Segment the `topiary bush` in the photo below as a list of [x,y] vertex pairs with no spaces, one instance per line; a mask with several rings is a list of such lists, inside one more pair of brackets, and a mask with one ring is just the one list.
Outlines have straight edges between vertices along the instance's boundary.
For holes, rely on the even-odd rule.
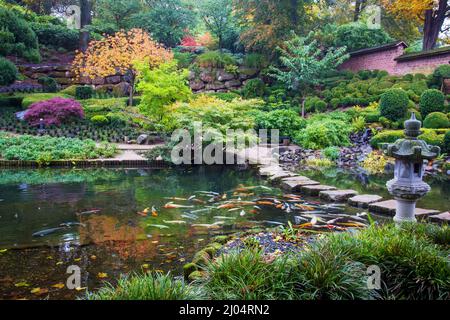
[[70,29],[65,26],[48,23],[32,23],[31,26],[37,37],[40,44],[43,45],[52,47],[56,49],[61,48],[71,51],[78,49],[79,35],[79,31]]
[[253,98],[261,97],[265,95],[266,90],[266,86],[264,82],[260,79],[251,79],[250,81],[249,79],[243,88],[242,91],[243,96],[248,99]]
[[393,121],[399,120],[405,116],[408,109],[409,100],[408,95],[403,89],[390,89],[381,95],[380,104],[380,114],[390,120]]
[[428,114],[425,119],[423,124],[425,128],[434,128],[432,129],[446,128],[450,127],[450,122],[446,114],[439,112],[433,112],[429,114]]
[[90,119],[93,124],[97,126],[103,126],[108,124],[109,122],[108,118],[106,116],[100,115],[95,115]]
[[45,92],[50,93],[54,93],[58,91],[58,84],[55,79],[54,79],[50,77],[41,77],[38,79],[38,83],[42,85],[44,93]]
[[446,64],[444,65],[438,66],[434,71],[432,75],[429,77],[428,84],[429,87],[435,89],[441,89],[443,83],[443,79],[446,78],[450,78],[450,65]]
[[16,67],[13,63],[6,59],[2,57],[0,57],[0,86],[7,86],[13,83],[14,83],[17,78],[18,74],[18,71]]
[[72,99],[61,98],[57,97],[49,100],[33,103],[25,113],[24,118],[31,126],[36,126],[41,123],[40,119],[43,119],[43,124],[47,126],[56,125],[54,126],[59,126],[64,123],[68,123],[72,121],[76,121],[84,118],[84,112],[80,103]]
[[421,113],[424,118],[429,114],[433,112],[443,112],[444,110],[445,97],[441,91],[434,89],[430,89],[425,91],[424,91],[420,99],[420,109]]
[[444,138],[442,149],[442,152],[449,154],[450,154],[450,130],[445,133]]
[[83,100],[87,99],[91,99],[93,95],[94,91],[94,89],[90,86],[78,86],[77,88],[76,86],[75,95],[76,99]]

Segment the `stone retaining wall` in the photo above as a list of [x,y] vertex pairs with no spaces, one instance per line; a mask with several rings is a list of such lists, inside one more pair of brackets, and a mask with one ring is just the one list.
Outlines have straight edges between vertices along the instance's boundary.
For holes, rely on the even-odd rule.
[[[70,69],[70,65],[39,65],[41,66],[18,65],[20,72],[29,78],[36,81],[41,77],[49,77],[54,78],[59,85],[64,88],[70,85],[93,85],[97,91],[102,89],[106,92],[116,92],[126,96],[130,88],[128,77],[119,74],[102,78],[101,77],[93,79],[86,77],[76,80]],[[193,92],[226,92],[241,88],[249,79],[256,78],[259,74],[259,70],[243,67],[239,67],[235,73],[228,73],[225,69],[201,68],[196,72],[190,71],[189,76],[189,84]]]

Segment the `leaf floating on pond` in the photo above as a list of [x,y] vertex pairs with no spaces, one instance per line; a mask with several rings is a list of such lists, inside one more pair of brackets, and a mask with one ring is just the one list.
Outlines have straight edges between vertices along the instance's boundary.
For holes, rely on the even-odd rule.
[[24,282],[19,282],[14,284],[15,287],[28,287],[30,286],[27,282],[23,281]]
[[51,286],[54,288],[61,289],[65,287],[66,286],[62,283],[58,283]]
[[108,274],[103,272],[99,272],[97,275],[97,277],[101,279],[109,277],[108,276]]

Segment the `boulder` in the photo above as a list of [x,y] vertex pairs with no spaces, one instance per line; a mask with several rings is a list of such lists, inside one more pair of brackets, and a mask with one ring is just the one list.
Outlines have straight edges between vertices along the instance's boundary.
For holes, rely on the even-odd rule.
[[235,88],[241,86],[241,81],[237,80],[230,80],[225,82],[225,86],[228,88]]
[[192,82],[191,80],[189,84],[191,89],[195,91],[201,90],[205,88],[205,83],[203,81],[199,80],[193,80]]
[[141,144],[139,145],[146,144],[148,140],[148,138],[149,138],[147,134],[142,134],[138,136],[137,141],[136,139],[137,144]]
[[101,85],[105,84],[105,79],[101,77],[98,77],[92,80],[92,84],[97,85]]
[[113,91],[114,91],[118,94],[122,96],[126,96],[129,95],[131,89],[131,85],[127,82],[121,82],[113,86]]
[[55,78],[55,81],[59,84],[68,85],[72,83],[72,80],[69,78]]
[[188,76],[188,80],[192,80],[196,79],[196,73],[194,71],[190,70]]
[[224,89],[226,88],[225,84],[221,82],[215,81],[217,82],[209,83],[205,86],[206,90],[215,90],[213,91]]
[[215,79],[215,75],[210,71],[205,70],[200,73],[200,79],[205,82],[210,83],[214,82]]
[[121,82],[121,76],[117,75],[115,76],[110,76],[105,79],[107,84],[117,84]]
[[224,70],[222,69],[217,72],[217,80],[224,82],[227,81],[235,79],[235,75],[227,72]]

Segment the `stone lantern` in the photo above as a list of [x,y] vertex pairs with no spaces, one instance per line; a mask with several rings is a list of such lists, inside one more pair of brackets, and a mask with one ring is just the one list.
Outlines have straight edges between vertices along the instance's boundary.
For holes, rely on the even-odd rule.
[[440,153],[440,147],[427,145],[424,141],[417,138],[421,133],[421,122],[417,120],[413,111],[410,119],[404,122],[406,139],[398,139],[394,144],[383,144],[382,147],[387,155],[395,158],[395,165],[394,178],[386,183],[389,192],[396,200],[396,214],[393,220],[397,223],[410,221],[415,222],[415,209],[417,200],[424,196],[430,191],[430,186],[422,180],[424,171],[423,159],[430,160],[436,158]]

